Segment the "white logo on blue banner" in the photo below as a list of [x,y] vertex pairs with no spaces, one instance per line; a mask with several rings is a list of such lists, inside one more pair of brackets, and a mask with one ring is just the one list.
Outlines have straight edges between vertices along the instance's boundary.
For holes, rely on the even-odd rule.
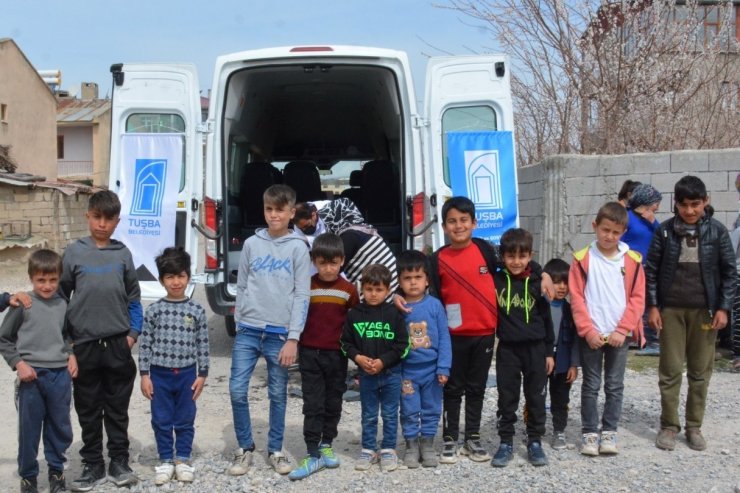
[[158,276],[154,259],[164,248],[175,245],[175,231],[177,202],[183,159],[183,136],[179,134],[125,134],[122,138],[121,168],[118,178],[120,185],[118,192],[122,205],[121,220],[114,235],[115,238],[125,243],[131,251],[140,281],[156,281]]
[[516,169],[515,165],[512,133],[507,131],[499,132],[448,132],[448,157],[452,194],[466,196],[475,203],[477,226],[473,235],[498,244],[502,233],[510,228],[518,226],[518,210]]

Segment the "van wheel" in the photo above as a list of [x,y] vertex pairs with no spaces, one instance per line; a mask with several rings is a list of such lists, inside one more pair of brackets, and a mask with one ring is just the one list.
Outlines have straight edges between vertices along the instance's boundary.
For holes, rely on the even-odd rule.
[[236,333],[236,328],[235,317],[232,315],[228,315],[224,317],[225,321],[225,325],[227,333],[230,337],[235,337]]

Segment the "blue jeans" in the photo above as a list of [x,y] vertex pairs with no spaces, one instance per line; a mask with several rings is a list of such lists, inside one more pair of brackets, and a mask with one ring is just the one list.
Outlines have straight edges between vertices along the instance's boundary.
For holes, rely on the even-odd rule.
[[426,372],[414,371],[406,372],[407,368],[403,368],[403,376],[401,398],[401,419],[403,436],[408,440],[419,436],[426,437],[435,437],[442,412],[442,405],[443,387],[438,380],[436,370],[436,360],[431,365],[427,365]]
[[[155,366],[150,367],[150,376],[154,390],[151,406],[152,417],[151,422],[154,432],[160,461],[173,461],[173,447],[175,451],[175,459],[182,461],[189,461],[191,454],[194,435],[194,424],[196,413],[196,404],[193,398],[193,392],[191,388],[197,377],[196,366],[192,365],[181,369],[174,369]],[[176,440],[173,439],[173,431]]]
[[279,353],[287,339],[287,335],[282,335],[244,326],[240,324],[237,329],[232,351],[232,362],[229,386],[234,425],[238,446],[244,449],[251,449],[254,445],[248,399],[249,383],[254,369],[260,356],[264,356],[267,366],[268,379],[269,417],[268,453],[281,451],[284,433],[287,396],[288,370],[279,364],[278,357]]
[[39,440],[43,436],[45,458],[50,469],[62,471],[66,460],[65,453],[72,443],[73,435],[70,417],[71,408],[72,380],[66,367],[51,369],[35,367],[37,378],[32,382],[20,382],[18,411],[19,419],[18,442],[18,473],[21,478],[34,478],[40,473],[37,459]]
[[598,411],[597,407],[598,397],[601,385],[602,366],[603,368],[605,401],[602,419],[602,431],[617,431],[622,407],[624,384],[624,376],[627,359],[628,349],[627,343],[618,348],[610,346],[606,344],[598,349],[591,349],[584,338],[580,338],[581,350],[581,362],[583,378],[581,396],[582,433],[598,433]]
[[362,417],[362,449],[376,450],[377,444],[378,412],[379,407],[383,422],[383,436],[380,449],[396,449],[398,422],[399,418],[398,414],[400,401],[401,387],[401,369],[398,365],[375,375],[370,375],[360,372],[360,393]]

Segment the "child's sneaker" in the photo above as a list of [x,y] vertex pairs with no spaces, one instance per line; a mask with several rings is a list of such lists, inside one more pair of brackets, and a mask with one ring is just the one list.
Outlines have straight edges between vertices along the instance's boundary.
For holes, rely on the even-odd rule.
[[538,439],[530,443],[527,447],[528,457],[529,462],[534,466],[538,467],[547,465],[548,461],[544,451],[541,443]]
[[554,432],[553,435],[551,446],[554,450],[563,450],[567,448],[567,444],[564,432]]
[[617,441],[617,433],[613,431],[604,431],[601,435],[599,446],[598,450],[599,454],[611,455],[618,454]]
[[71,482],[71,491],[83,492],[90,491],[96,486],[106,481],[105,464],[102,462],[98,463],[84,463],[83,471],[80,477]]
[[289,474],[292,469],[288,457],[281,451],[273,452],[268,455],[268,461],[270,465],[277,473],[282,475]]
[[323,456],[319,456],[318,458],[308,455],[299,463],[300,464],[287,475],[290,480],[301,480],[319,471],[325,467]]
[[436,453],[434,449],[434,437],[420,437],[420,454],[423,467],[437,467],[438,463],[438,459]]
[[319,444],[319,452],[323,458],[324,466],[331,469],[336,468],[340,466],[340,461],[334,452],[331,444]]
[[171,462],[162,462],[161,464],[155,467],[155,475],[154,484],[158,486],[169,482],[172,478],[174,474],[175,470],[175,465]]
[[494,467],[506,467],[513,457],[513,443],[501,442],[498,449],[494,455],[493,459],[491,461],[491,465]]
[[406,445],[404,457],[403,464],[410,469],[414,469],[420,467],[420,446],[419,439],[417,436],[416,438],[408,439],[406,441]]
[[589,456],[599,456],[599,438],[597,433],[583,433],[582,439],[581,454]]
[[48,471],[49,489],[49,493],[58,493],[67,491],[65,477],[63,471],[51,469]]
[[175,466],[175,476],[178,481],[185,482],[194,482],[194,467],[184,462],[178,462]]
[[108,477],[117,487],[128,486],[138,483],[138,478],[128,464],[128,457],[115,457],[117,458],[112,458],[108,468]]
[[20,493],[38,493],[37,480],[36,478],[22,478],[20,484]]
[[362,449],[359,456],[354,465],[354,469],[358,471],[366,471],[371,468],[372,464],[376,463],[378,459],[377,455],[374,451],[367,449]]
[[458,462],[458,455],[456,442],[447,436],[443,442],[442,453],[441,451],[439,462],[446,464],[453,464]]
[[238,476],[246,474],[252,464],[253,458],[253,450],[246,450],[241,448],[237,448],[234,453],[234,456],[231,464],[228,470],[228,474],[234,476]]
[[379,453],[380,459],[380,466],[382,471],[389,472],[396,470],[398,467],[398,458],[396,453],[394,449],[381,449]]
[[472,460],[476,462],[483,462],[491,460],[491,455],[482,447],[480,440],[477,436],[466,440],[463,446],[460,450],[460,454],[468,456]]

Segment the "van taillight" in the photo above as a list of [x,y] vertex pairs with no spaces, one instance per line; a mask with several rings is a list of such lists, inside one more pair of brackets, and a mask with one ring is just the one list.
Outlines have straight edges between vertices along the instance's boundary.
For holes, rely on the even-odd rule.
[[[205,217],[204,224],[207,230],[211,233],[215,235],[217,229],[217,206],[216,201],[206,196],[203,203],[204,207],[203,208]],[[215,240],[206,239],[205,258],[205,269],[217,269],[218,265],[217,252],[217,246]]]
[[333,48],[326,46],[304,46],[300,47],[295,47],[290,50],[290,52],[314,52],[333,51]]
[[412,200],[412,231],[416,232],[424,225],[425,219],[425,197],[423,192],[414,196]]

